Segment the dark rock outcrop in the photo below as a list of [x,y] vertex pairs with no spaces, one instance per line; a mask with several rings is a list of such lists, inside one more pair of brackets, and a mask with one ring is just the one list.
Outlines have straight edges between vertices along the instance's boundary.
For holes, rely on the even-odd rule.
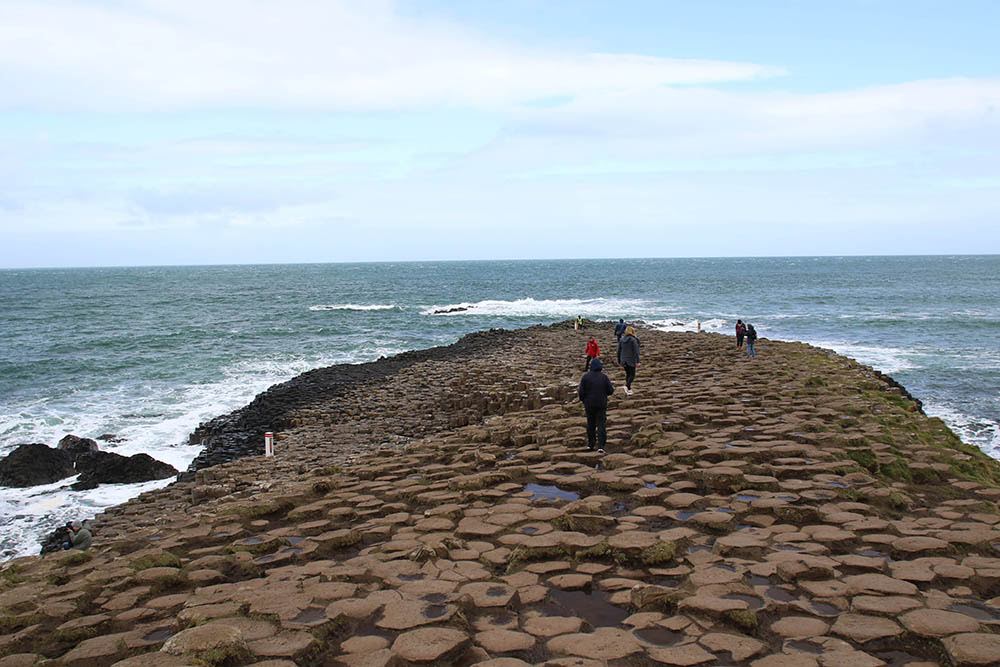
[[128,457],[108,452],[94,451],[80,457],[76,464],[76,471],[80,473],[79,480],[72,485],[73,490],[91,489],[103,483],[136,483],[168,478],[179,473],[174,467],[151,457],[147,454],[138,454]]
[[100,451],[95,439],[83,438],[70,434],[62,438],[57,445],[57,449],[67,453],[70,457],[74,464],[83,456],[90,453]]
[[44,444],[35,443],[20,445],[16,448],[0,462],[0,486],[16,487],[20,488],[52,483],[75,474],[72,458],[67,452],[52,448]]

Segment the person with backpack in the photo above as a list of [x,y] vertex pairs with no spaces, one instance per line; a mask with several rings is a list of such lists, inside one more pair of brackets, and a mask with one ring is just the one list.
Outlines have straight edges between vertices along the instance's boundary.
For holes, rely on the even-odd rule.
[[586,345],[585,352],[586,356],[585,371],[589,370],[591,365],[592,360],[600,356],[600,350],[597,341],[592,335]]
[[632,391],[631,386],[636,374],[636,368],[639,362],[639,356],[640,344],[635,334],[635,330],[632,325],[628,325],[619,346],[618,355],[619,361],[625,371],[626,377],[625,396],[632,396]]
[[614,391],[614,387],[610,380],[603,372],[603,364],[599,358],[595,358],[590,364],[590,369],[582,376],[578,389],[578,397],[584,406],[587,423],[587,434],[588,448],[593,452],[596,444],[598,454],[603,454],[606,446],[606,414],[608,398]]
[[750,358],[755,358],[756,356],[755,344],[758,337],[757,333],[753,325],[747,322],[746,337],[746,355]]
[[736,339],[736,345],[739,350],[743,347],[744,338],[746,334],[746,325],[741,321],[743,320],[738,319],[735,327]]
[[618,323],[615,325],[614,334],[616,338],[616,341],[620,342],[625,330],[626,326],[623,319],[620,318]]

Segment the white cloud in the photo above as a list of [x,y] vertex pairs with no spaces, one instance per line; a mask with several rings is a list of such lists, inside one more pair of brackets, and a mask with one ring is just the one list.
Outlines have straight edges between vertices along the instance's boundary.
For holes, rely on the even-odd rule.
[[341,110],[406,109],[445,106],[499,108],[553,96],[654,89],[668,84],[701,84],[753,79],[778,74],[781,70],[751,63],[671,59],[628,54],[570,53],[531,49],[502,42],[453,24],[399,17],[389,2],[346,2],[294,0],[279,3],[260,0],[148,0],[131,4],[9,0],[0,5],[0,82],[5,90],[4,107],[37,106],[59,109],[173,109],[228,107]]

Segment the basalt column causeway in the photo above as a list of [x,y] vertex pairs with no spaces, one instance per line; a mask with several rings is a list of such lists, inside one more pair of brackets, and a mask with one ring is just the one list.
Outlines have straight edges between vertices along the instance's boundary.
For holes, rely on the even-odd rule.
[[[204,425],[194,437],[206,441],[206,452],[180,481],[99,515],[92,550],[10,561],[0,571],[0,666],[338,665],[368,667],[423,665],[560,666],[715,665],[861,667],[884,665],[999,665],[1000,654],[1000,466],[926,415],[905,390],[861,364],[807,345],[761,340],[756,361],[741,357],[729,336],[640,331],[643,353],[633,396],[613,395],[608,410],[608,452],[602,456],[586,450],[583,410],[574,397],[589,334],[613,351],[612,326],[590,323],[579,333],[569,324],[475,334],[447,347],[348,368],[320,369],[269,390],[248,407]],[[276,457],[258,456],[264,430],[276,431]],[[624,375],[605,354],[606,370],[619,386]]]

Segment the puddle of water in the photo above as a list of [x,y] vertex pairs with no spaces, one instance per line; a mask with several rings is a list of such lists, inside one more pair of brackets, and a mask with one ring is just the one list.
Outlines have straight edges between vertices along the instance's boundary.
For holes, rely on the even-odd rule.
[[837,488],[844,489],[849,488],[849,485],[841,482],[837,482],[835,481],[833,482],[829,482],[828,485],[832,487]]
[[653,626],[634,631],[633,634],[642,641],[653,645],[662,646],[667,646],[672,645],[685,636],[683,633],[672,631],[662,627],[657,626]]
[[650,482],[646,482],[644,486],[648,489],[653,489],[657,488],[655,483]]
[[750,610],[756,610],[761,608],[765,605],[760,598],[753,596],[741,594],[728,594],[723,597],[723,599],[736,600],[747,602]]
[[447,608],[442,605],[428,605],[423,611],[423,616],[430,619],[442,617],[447,613]]
[[977,620],[985,622],[995,622],[1000,620],[1000,614],[985,605],[970,600],[968,604],[954,604],[949,607],[949,610],[967,615]]
[[771,584],[770,580],[766,577],[751,574],[748,579],[750,586],[766,586]]
[[759,496],[756,496],[748,494],[738,494],[734,496],[734,500],[744,502],[751,503],[759,499]]
[[883,552],[871,549],[865,549],[855,552],[861,556],[875,558],[885,558],[888,556]]
[[787,642],[786,646],[797,651],[817,655],[823,653],[823,648],[820,646],[811,642],[799,640],[795,640]]
[[733,509],[726,507],[718,507],[720,508],[715,508],[715,510],[713,511],[720,512],[730,514],[735,514],[735,511]]
[[830,617],[838,616],[843,612],[833,605],[827,603],[817,602],[813,602],[809,605],[812,612],[819,616]]
[[692,545],[687,548],[687,553],[691,554],[699,552],[711,551],[713,547],[706,545]]
[[780,587],[772,586],[766,590],[765,595],[774,600],[782,602],[790,602],[797,599],[794,594]]
[[448,596],[442,593],[430,593],[421,597],[421,600],[431,603],[435,605],[439,605],[443,603],[447,600]]
[[296,546],[302,542],[304,538],[300,536],[289,536],[285,538],[291,546]]
[[246,545],[254,545],[262,543],[264,540],[264,538],[259,536],[251,536],[241,539],[239,543]]
[[296,623],[307,624],[314,624],[320,622],[325,622],[327,619],[325,609],[320,607],[310,607],[303,610],[292,620]]
[[504,595],[507,593],[507,589],[502,586],[495,586],[487,589],[486,594],[489,597],[499,597]]
[[521,532],[522,532],[528,535],[533,535],[537,533],[539,529],[536,527],[529,526],[521,527]]
[[612,516],[620,517],[630,513],[631,509],[630,505],[624,500],[616,500],[612,502],[611,513]]
[[552,501],[561,500],[570,501],[577,500],[581,497],[578,493],[562,489],[554,485],[542,485],[529,483],[525,485],[524,490],[532,493],[531,500],[548,500]]
[[598,590],[588,592],[582,591],[572,591],[552,590],[546,600],[540,607],[542,612],[550,616],[568,616],[580,618],[593,628],[604,627],[618,627],[631,612],[608,602],[609,596],[606,592]]
[[698,513],[697,511],[687,510],[682,510],[677,513],[678,520],[683,521],[687,521],[693,516]]
[[165,641],[175,634],[173,630],[169,628],[159,628],[143,636],[143,640],[154,642]]

